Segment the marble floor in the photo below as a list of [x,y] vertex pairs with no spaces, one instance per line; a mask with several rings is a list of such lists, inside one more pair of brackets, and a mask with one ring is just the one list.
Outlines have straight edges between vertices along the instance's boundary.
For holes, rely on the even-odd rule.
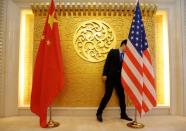
[[38,122],[38,117],[32,116],[22,116],[18,117],[12,117],[0,118],[0,131],[45,131],[43,130],[52,131],[137,131],[135,130],[142,131],[186,131],[186,117],[174,116],[146,116],[141,119],[138,120],[146,126],[142,129],[132,129],[126,126],[127,122],[127,121],[114,117],[104,117],[104,121],[101,123],[97,121],[94,117],[66,117],[58,116],[60,117],[55,116],[54,119],[62,124],[59,127],[51,129],[43,129],[39,127]]

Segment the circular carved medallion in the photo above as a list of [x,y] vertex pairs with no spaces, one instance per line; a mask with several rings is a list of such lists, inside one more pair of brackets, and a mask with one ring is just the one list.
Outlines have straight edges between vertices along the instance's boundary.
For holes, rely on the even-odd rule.
[[110,51],[110,49],[114,48],[115,44],[114,40],[115,40],[114,34],[113,31],[110,26],[106,23],[102,21],[95,20],[91,20],[89,21],[83,22],[77,29],[74,35],[74,38],[73,43],[76,51],[81,58],[90,62],[99,62],[105,60],[106,57],[108,52]]

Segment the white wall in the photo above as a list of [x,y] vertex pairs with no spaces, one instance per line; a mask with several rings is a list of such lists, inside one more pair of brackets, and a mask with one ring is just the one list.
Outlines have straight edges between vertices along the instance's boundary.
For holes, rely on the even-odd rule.
[[170,18],[169,23],[169,29],[170,51],[170,62],[171,70],[170,68],[171,76],[171,81],[170,79],[171,85],[171,113],[174,114],[183,115],[183,104],[184,106],[183,99],[183,92],[184,88],[183,81],[184,81],[183,76],[183,44],[182,40],[183,36],[182,31],[182,24],[181,26],[182,21],[181,12],[182,12],[181,7],[181,0],[176,0],[175,5],[170,9],[171,11],[170,16],[172,12],[173,17],[168,17]]
[[183,82],[184,86],[183,94],[184,96],[183,100],[184,108],[184,114],[186,117],[186,0],[182,0],[181,3],[181,7],[182,13],[181,11],[182,24],[181,22],[182,28],[182,33],[183,37],[182,40],[183,46],[182,51],[183,49],[182,53],[183,51],[183,67],[184,67],[183,71],[184,83]]
[[7,14],[6,21],[6,33],[4,37],[6,41],[5,46],[5,58],[4,64],[6,68],[4,68],[5,75],[4,76],[4,87],[0,87],[1,88],[2,88],[4,92],[1,94],[3,98],[4,101],[3,104],[0,109],[1,110],[4,112],[3,116],[8,116],[17,115],[17,111],[18,91],[18,64],[19,40],[19,18],[20,16],[19,9],[15,3],[10,0],[6,0],[7,8],[5,14]]

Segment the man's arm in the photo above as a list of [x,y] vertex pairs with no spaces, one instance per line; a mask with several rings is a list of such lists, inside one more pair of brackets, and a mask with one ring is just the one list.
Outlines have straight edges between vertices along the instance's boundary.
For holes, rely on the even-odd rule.
[[103,74],[103,78],[105,81],[108,74],[111,62],[112,53],[113,49],[111,49],[108,54],[104,65]]

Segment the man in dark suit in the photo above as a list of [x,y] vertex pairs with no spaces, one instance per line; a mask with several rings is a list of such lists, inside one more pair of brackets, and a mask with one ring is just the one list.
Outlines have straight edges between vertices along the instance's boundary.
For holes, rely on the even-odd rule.
[[104,82],[105,80],[105,93],[102,99],[98,109],[97,112],[96,117],[97,115],[97,120],[101,122],[103,121],[102,116],[103,111],[111,97],[114,87],[115,89],[119,99],[119,103],[121,111],[121,119],[126,119],[124,120],[132,121],[132,119],[128,117],[127,113],[126,115],[126,110],[125,99],[124,90],[121,83],[121,74],[122,62],[124,57],[124,53],[126,48],[127,40],[123,40],[121,44],[119,49],[111,49],[107,56],[103,71],[103,77],[102,75]]

